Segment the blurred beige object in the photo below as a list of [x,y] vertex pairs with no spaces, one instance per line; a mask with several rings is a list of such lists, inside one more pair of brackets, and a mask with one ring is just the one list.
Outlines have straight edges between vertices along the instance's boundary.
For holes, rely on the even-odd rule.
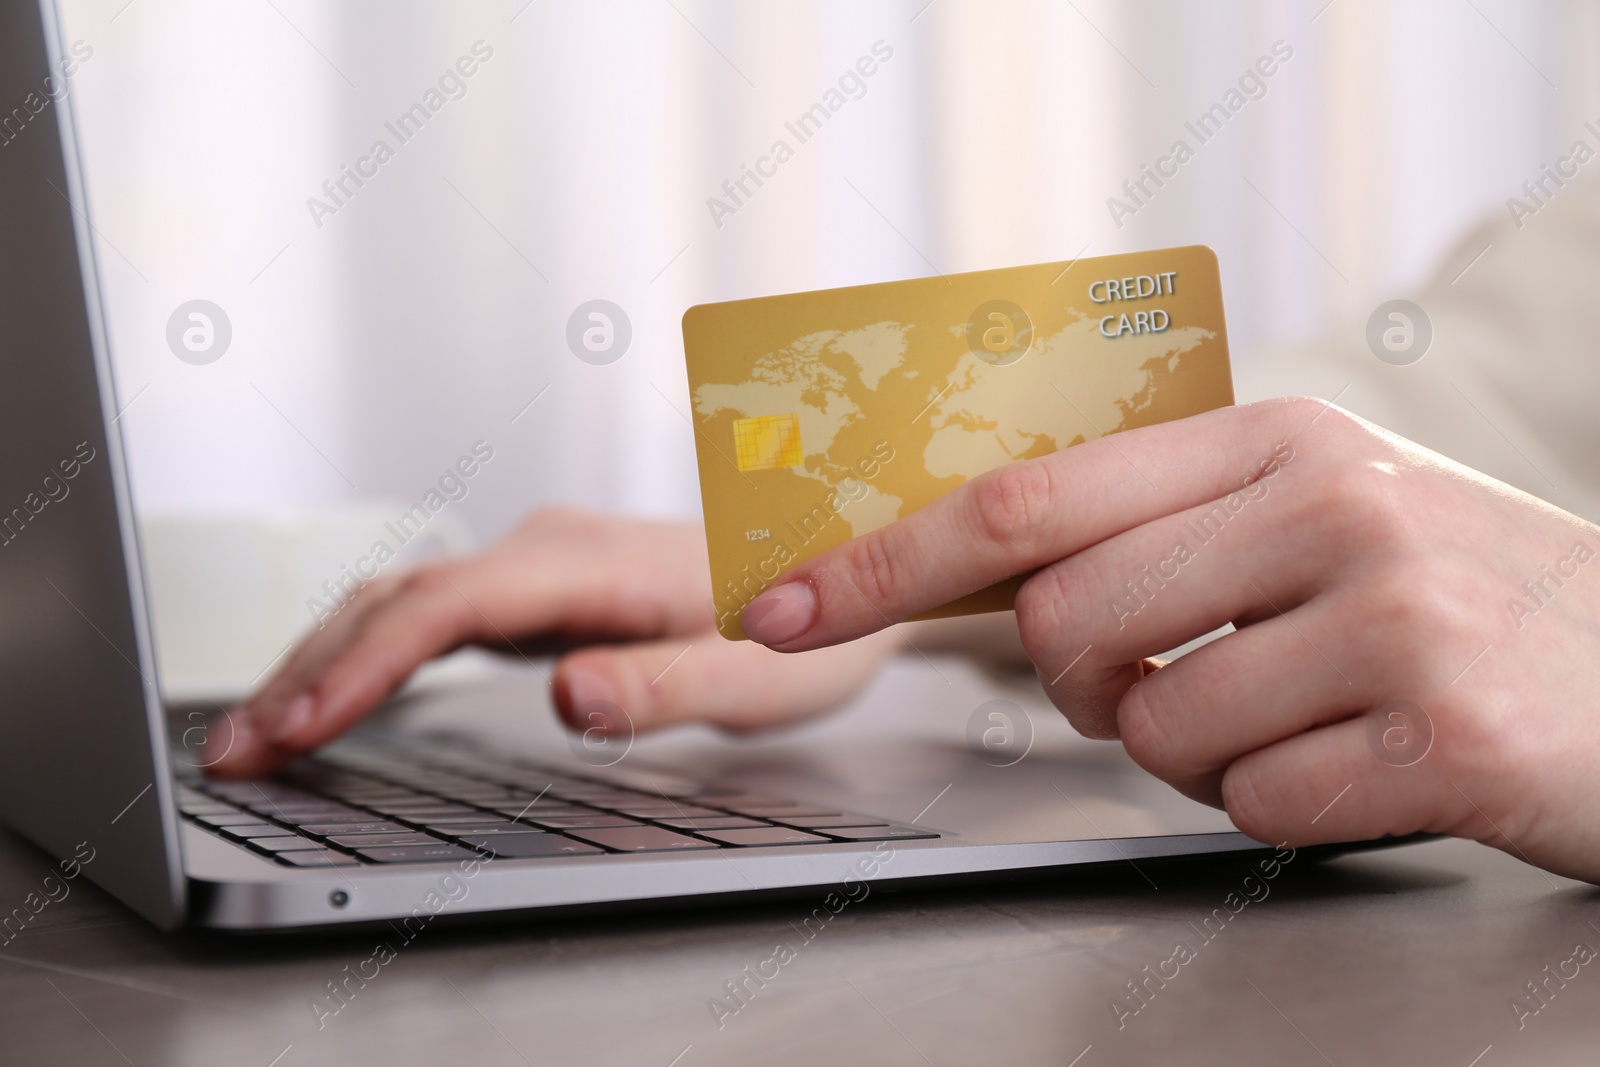
[[407,510],[401,503],[370,501],[339,505],[304,513],[173,513],[142,516],[142,546],[163,689],[168,700],[225,700],[243,695],[299,636],[338,612],[357,588],[375,576],[392,574],[429,558],[466,553],[472,546],[463,524],[448,511],[432,514],[423,522],[400,523]]
[[1283,350],[1245,364],[1235,380],[1240,402],[1297,392],[1322,396],[1382,426],[1590,520],[1600,521],[1600,418],[1600,298],[1600,181],[1587,178],[1553,189],[1534,216],[1516,218],[1506,206],[1466,233],[1443,259],[1431,281],[1415,291],[1391,294],[1411,301],[1427,316],[1433,336],[1425,352],[1407,365],[1392,365],[1377,356],[1366,339],[1367,320],[1353,320],[1319,344]]

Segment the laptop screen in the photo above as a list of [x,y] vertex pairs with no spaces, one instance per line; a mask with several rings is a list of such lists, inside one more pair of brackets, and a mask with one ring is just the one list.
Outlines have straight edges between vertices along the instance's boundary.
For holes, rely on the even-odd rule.
[[71,112],[71,82],[81,58],[62,37],[55,3],[20,0],[0,5],[0,694],[0,819],[161,926],[175,926],[182,916],[184,885],[156,677],[96,281],[93,227],[83,193]]

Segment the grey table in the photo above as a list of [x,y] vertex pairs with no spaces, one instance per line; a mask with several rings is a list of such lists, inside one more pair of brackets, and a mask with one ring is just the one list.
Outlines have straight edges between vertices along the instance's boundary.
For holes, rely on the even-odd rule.
[[[1147,1064],[1595,1064],[1600,1058],[1600,967],[1578,962],[1600,947],[1600,895],[1477,844],[1443,841],[1290,866],[1210,941],[1202,940],[1203,921],[1248,872],[1240,861],[1138,872],[1127,867],[1026,882],[900,893],[880,889],[847,908],[720,1026],[709,1001],[730,1003],[724,985],[795,936],[806,902],[428,930],[321,1027],[307,1002],[373,952],[373,935],[245,938],[199,934],[161,935],[82,879],[0,951],[0,1062],[8,1067],[105,1064],[300,1067],[317,1064],[626,1064],[689,1067],[706,1064]],[[853,709],[831,721],[756,743],[783,747],[795,738],[959,737],[967,713],[1000,683],[949,663],[892,669]],[[0,901],[7,909],[41,884],[48,858],[0,830]],[[475,724],[535,744],[560,744],[541,707]],[[735,744],[697,731],[651,744],[712,747]],[[1045,743],[1084,744],[1041,714]],[[1168,964],[1181,940],[1194,958]]]

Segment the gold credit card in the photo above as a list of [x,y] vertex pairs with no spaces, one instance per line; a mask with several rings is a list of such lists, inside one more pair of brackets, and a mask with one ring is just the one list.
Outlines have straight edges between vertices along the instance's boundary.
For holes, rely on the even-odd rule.
[[[701,305],[684,313],[683,331],[718,630],[729,639],[743,639],[738,614],[771,581],[799,562],[907,515],[984,471],[1112,433],[1230,405],[1233,397],[1217,259],[1204,245]],[[921,617],[1010,610],[1020,577],[959,599]]]

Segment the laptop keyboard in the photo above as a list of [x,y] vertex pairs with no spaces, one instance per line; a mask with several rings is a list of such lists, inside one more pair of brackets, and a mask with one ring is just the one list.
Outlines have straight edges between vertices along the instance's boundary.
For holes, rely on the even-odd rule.
[[290,867],[382,865],[451,861],[486,855],[499,859],[539,859],[626,853],[660,853],[936,838],[941,835],[919,827],[742,790],[684,785],[647,790],[500,757],[444,750],[344,745],[300,762],[279,777],[260,781],[200,781],[179,785],[180,809],[192,824]]

